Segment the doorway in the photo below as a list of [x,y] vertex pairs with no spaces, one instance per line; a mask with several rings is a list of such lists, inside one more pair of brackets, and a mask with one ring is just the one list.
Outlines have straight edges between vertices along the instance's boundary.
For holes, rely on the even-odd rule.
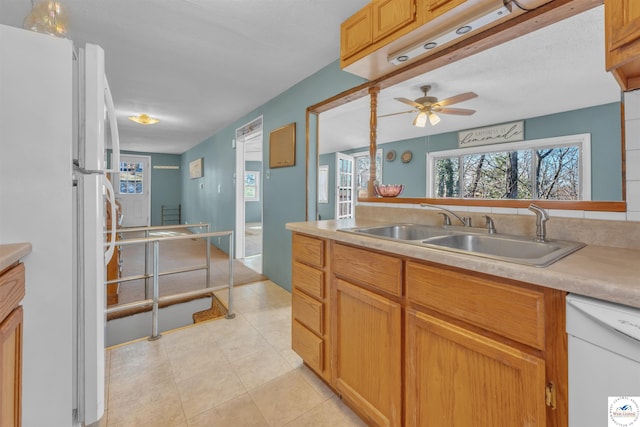
[[250,268],[260,273],[262,272],[262,248],[263,234],[262,230],[263,220],[263,146],[262,115],[254,120],[237,129],[235,142],[236,146],[236,247],[235,256]]
[[119,168],[120,173],[115,175],[116,179],[115,186],[116,199],[120,204],[122,208],[123,219],[122,224],[123,227],[137,227],[150,225],[150,206],[151,190],[150,167],[151,161],[149,156],[121,155]]

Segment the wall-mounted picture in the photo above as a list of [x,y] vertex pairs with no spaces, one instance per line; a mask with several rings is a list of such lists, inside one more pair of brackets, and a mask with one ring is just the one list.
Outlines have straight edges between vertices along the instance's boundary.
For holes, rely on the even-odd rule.
[[295,146],[296,124],[295,122],[271,131],[269,142],[269,167],[272,168],[295,166]]
[[192,179],[199,178],[203,176],[203,158],[201,157],[189,163],[189,168],[190,178]]

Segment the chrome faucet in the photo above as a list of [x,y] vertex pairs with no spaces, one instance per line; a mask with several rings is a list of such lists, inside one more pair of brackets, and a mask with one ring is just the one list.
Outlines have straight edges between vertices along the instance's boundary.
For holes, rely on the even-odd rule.
[[496,234],[497,231],[496,230],[494,222],[491,217],[490,217],[486,215],[484,217],[486,220],[486,227],[489,234]]
[[534,204],[529,204],[528,209],[536,214],[536,241],[541,242],[546,242],[546,228],[545,224],[548,219],[549,221],[549,215],[545,210]]
[[445,208],[435,205],[424,203],[420,205],[423,207],[429,207],[441,210],[447,212],[445,213],[440,213],[444,218],[444,225],[451,225],[451,221],[447,213],[455,217],[466,227],[471,227],[471,217],[461,217],[449,210]]

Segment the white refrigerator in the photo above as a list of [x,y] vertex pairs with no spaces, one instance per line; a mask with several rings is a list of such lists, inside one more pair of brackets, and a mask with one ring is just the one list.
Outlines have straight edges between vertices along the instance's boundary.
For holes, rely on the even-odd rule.
[[26,269],[26,294],[24,301],[22,396],[22,419],[24,427],[62,427],[88,425],[102,418],[105,405],[104,383],[105,365],[104,333],[105,325],[106,265],[114,249],[105,245],[108,233],[116,230],[106,230],[105,209],[115,204],[105,201],[114,195],[107,178],[106,149],[112,148],[116,167],[119,163],[116,119],[104,69],[104,52],[99,46],[87,44],[76,51],[71,41],[7,26],[0,25],[0,244],[27,242],[32,243],[32,252],[23,259]]

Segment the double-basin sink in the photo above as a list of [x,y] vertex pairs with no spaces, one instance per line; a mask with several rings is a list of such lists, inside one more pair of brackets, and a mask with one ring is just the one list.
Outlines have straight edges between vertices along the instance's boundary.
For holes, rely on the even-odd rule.
[[490,234],[486,229],[475,227],[443,226],[432,226],[417,224],[391,224],[378,226],[345,228],[338,231],[342,231],[416,245],[428,248],[478,256],[503,261],[516,263],[539,267],[545,267],[565,256],[585,246],[583,243],[555,240],[537,241],[531,237],[503,234]]

